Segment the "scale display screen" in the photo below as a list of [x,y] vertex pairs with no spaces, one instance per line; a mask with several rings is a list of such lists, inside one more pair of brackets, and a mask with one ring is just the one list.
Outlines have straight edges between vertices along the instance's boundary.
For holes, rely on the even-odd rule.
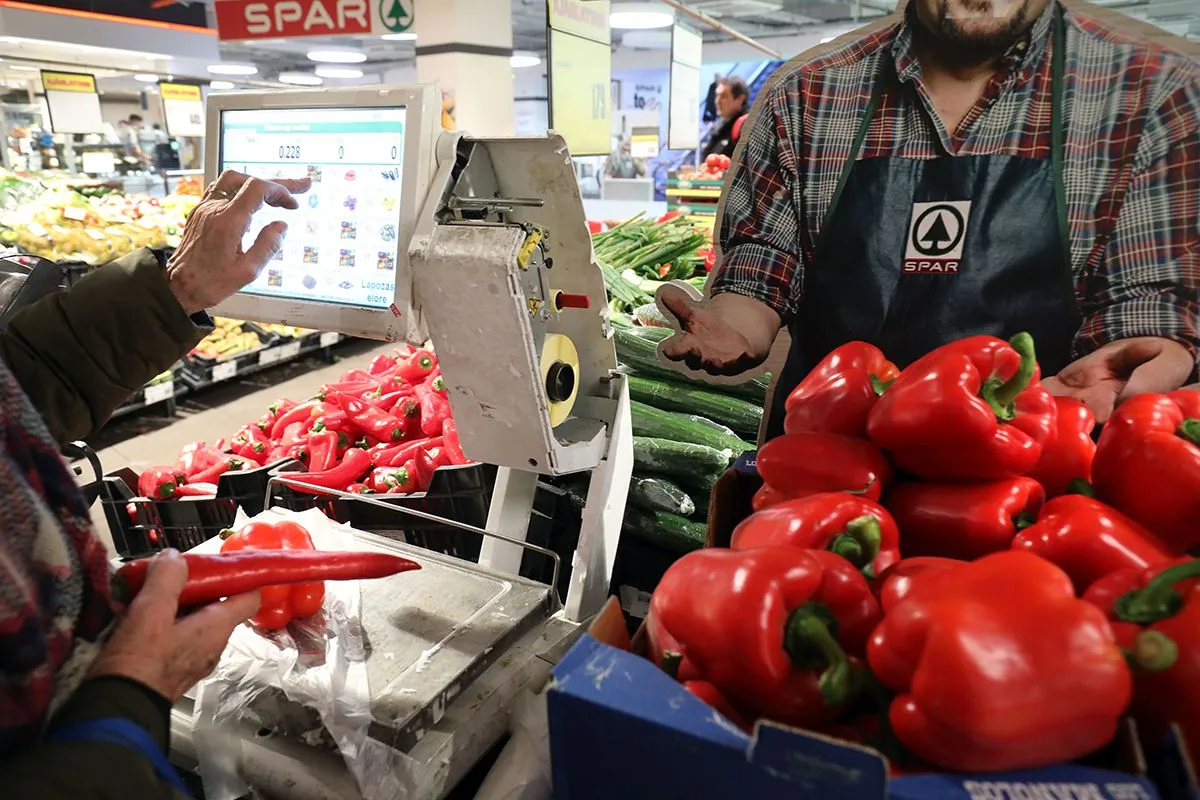
[[233,109],[221,111],[219,170],[230,169],[264,179],[310,177],[313,188],[297,198],[301,208],[295,211],[263,207],[255,216],[242,246],[247,249],[264,225],[277,219],[287,222],[288,230],[284,245],[243,293],[268,297],[384,310],[393,304],[399,243],[398,231],[406,125],[406,107],[336,108]]

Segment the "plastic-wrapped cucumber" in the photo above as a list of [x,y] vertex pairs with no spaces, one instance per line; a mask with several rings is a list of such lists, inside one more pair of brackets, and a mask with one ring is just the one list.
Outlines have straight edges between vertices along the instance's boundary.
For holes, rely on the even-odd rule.
[[731,450],[720,450],[703,445],[650,437],[635,436],[633,442],[635,471],[685,477],[698,476],[718,476],[727,468],[733,455]]
[[633,508],[627,510],[623,523],[624,530],[631,535],[646,542],[669,552],[682,555],[703,547],[707,536],[707,528],[705,524],[692,521],[668,512],[646,512]]
[[629,503],[646,511],[663,511],[687,517],[695,513],[695,506],[691,497],[680,487],[664,478],[635,475],[630,482],[629,491]]
[[698,388],[694,384],[630,375],[628,381],[631,399],[646,403],[652,406],[670,411],[694,413],[727,426],[737,433],[752,437],[757,436],[763,412],[761,407],[746,400],[716,391]]
[[633,311],[633,316],[643,327],[656,327],[671,332],[671,324],[662,313],[659,309],[656,303],[652,302],[637,307]]
[[613,337],[618,359],[625,370],[631,370],[645,376],[686,383],[700,388],[745,398],[760,405],[764,403],[771,376],[767,373],[739,384],[718,384],[696,379],[680,371],[670,368],[658,360],[657,344],[674,333],[674,328],[644,326],[632,328],[615,328]]
[[735,454],[754,449],[754,445],[744,441],[729,429],[711,421],[697,416],[661,410],[638,401],[631,401],[631,412],[633,432],[637,436],[645,436],[703,445],[719,450],[729,450]]

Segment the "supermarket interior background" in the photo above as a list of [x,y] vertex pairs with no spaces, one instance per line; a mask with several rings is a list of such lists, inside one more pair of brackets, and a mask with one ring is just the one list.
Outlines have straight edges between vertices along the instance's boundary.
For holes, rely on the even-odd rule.
[[[702,293],[715,261],[713,226],[733,143],[719,143],[785,61],[896,15],[894,0],[670,0],[0,0],[0,110],[5,138],[0,176],[0,327],[29,300],[76,284],[96,268],[145,247],[172,253],[217,166],[267,177],[312,179],[298,211],[265,210],[256,221],[291,220],[287,242],[197,347],[132,395],[100,429],[65,448],[114,565],[171,547],[218,546],[221,532],[273,506],[325,518],[321,541],[335,541],[339,522],[429,552],[418,588],[374,590],[344,601],[376,625],[393,609],[370,610],[370,601],[435,603],[394,640],[379,636],[380,659],[331,679],[390,697],[370,725],[338,708],[338,690],[286,674],[275,681],[311,718],[272,723],[274,706],[241,720],[237,707],[263,698],[248,691],[173,712],[171,755],[195,796],[233,800],[248,783],[265,797],[540,797],[550,773],[528,777],[548,746],[562,797],[614,797],[621,783],[560,778],[559,770],[598,771],[587,759],[609,734],[651,751],[661,734],[692,755],[671,767],[700,787],[706,758],[757,759],[747,787],[813,745],[764,738],[751,758],[735,712],[706,699],[735,722],[705,733],[703,712],[687,707],[676,722],[647,721],[661,705],[638,694],[603,695],[601,672],[573,648],[583,629],[602,643],[625,642],[643,626],[659,579],[682,556],[712,544],[714,486],[751,463],[763,418],[767,376],[739,384],[706,383],[666,369],[656,350],[671,329],[653,298],[664,283],[677,280]],[[467,322],[427,309],[431,345],[378,341],[376,320],[401,317],[414,219],[427,212],[412,174],[445,156],[416,143],[415,132],[462,131],[489,143],[511,207],[458,196],[454,217],[493,253],[511,245],[521,267],[559,281],[502,333],[476,327],[477,353],[438,345],[438,332]],[[613,450],[578,475],[521,471],[471,455],[505,450],[484,421],[522,413],[500,388],[447,386],[441,371],[479,370],[479,381],[523,378],[485,360],[519,363],[526,354],[544,393],[536,402],[549,421],[522,430],[546,446],[521,462],[588,460],[597,441]],[[1200,53],[1200,0],[1095,0],[1086,12],[1196,59]],[[1112,798],[1152,797],[1134,733],[1123,729],[1102,757],[1033,779],[1094,785],[1103,766]],[[568,204],[528,213],[589,226],[503,241],[470,225],[544,203],[528,160],[548,174],[560,166],[568,178],[552,185]],[[285,91],[435,84],[439,93],[357,109],[243,103]],[[867,777],[857,786],[807,774],[809,797],[883,797],[887,772],[876,751],[839,749],[830,762]],[[552,316],[596,315],[606,304],[610,345],[555,331]],[[547,723],[543,687],[557,661],[596,684],[563,692]],[[591,373],[614,355],[629,402],[607,402]],[[331,475],[326,499],[276,480],[280,471]],[[572,157],[562,167],[561,152],[502,144],[506,137],[542,137],[560,133]],[[221,725],[242,738],[236,781],[219,770],[230,749],[212,738]],[[742,110],[724,119],[714,104],[719,82],[748,91]],[[551,430],[581,410],[607,418],[608,438],[585,427]],[[329,303],[351,311],[284,319],[280,309],[293,300],[310,309]],[[561,267],[591,246],[600,276]],[[1048,797],[980,788],[936,797]],[[281,303],[254,323],[235,314],[259,302]],[[426,277],[420,295],[444,299],[453,287]],[[934,798],[928,785],[915,784],[888,797]],[[1161,796],[1200,798],[1195,776],[1177,778],[1192,793]],[[227,689],[238,681],[221,667],[211,685]],[[527,545],[479,536],[479,529],[502,531]],[[565,718],[573,722],[569,741],[551,736]],[[368,737],[380,753],[350,755]],[[245,638],[234,668],[252,660]],[[773,796],[770,778],[748,796]],[[680,796],[655,778],[657,796]],[[586,716],[596,703],[612,718]],[[412,519],[384,502],[417,510]],[[592,621],[609,595],[618,601]]]

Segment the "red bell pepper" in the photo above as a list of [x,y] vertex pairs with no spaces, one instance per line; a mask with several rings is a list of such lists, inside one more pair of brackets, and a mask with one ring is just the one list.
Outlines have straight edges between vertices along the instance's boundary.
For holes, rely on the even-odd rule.
[[897,483],[888,494],[887,505],[902,533],[905,556],[935,556],[966,560],[1009,549],[1022,526],[1032,524],[1045,502],[1045,494],[1042,485],[1030,478],[1019,477],[984,483]]
[[881,452],[869,442],[834,434],[810,432],[778,436],[764,444],[757,454],[756,461],[759,474],[771,488],[791,498],[798,498],[814,494],[839,491],[856,492],[869,499],[878,501],[892,478],[892,470]]
[[880,505],[865,498],[845,493],[826,493],[784,502],[753,514],[737,526],[733,532],[730,547],[735,550],[747,550],[765,546],[789,546],[804,549],[827,550],[842,556],[859,568],[869,580],[900,559],[900,535],[892,516]]
[[1115,584],[1130,582],[1129,572],[1119,578],[1103,579],[1084,594],[1084,599],[1097,604],[1110,618],[1118,642],[1126,651],[1134,669],[1133,715],[1150,743],[1160,745],[1170,723],[1178,725],[1193,761],[1200,755],[1200,560],[1188,559],[1141,571],[1125,593],[1113,597],[1114,585],[1104,585],[1110,580]]
[[412,384],[420,384],[432,372],[437,365],[436,357],[432,351],[425,349],[418,349],[409,358],[400,362],[397,371],[397,376]]
[[336,393],[332,396],[348,416],[350,421],[357,429],[381,442],[397,442],[405,437],[404,425],[392,415],[368,404],[363,401],[345,394]]
[[1076,597],[1069,577],[1049,562],[1028,553],[1007,550],[952,569],[931,570],[915,577],[908,596],[888,612],[872,635],[867,654],[873,674],[898,696],[890,704],[889,719],[898,740],[920,759],[952,772],[995,772],[1032,768],[1074,760],[1109,743],[1131,698],[1132,677],[1102,611]]
[[682,646],[662,625],[652,613],[647,615],[645,622],[646,640],[646,656],[650,661],[681,682],[700,679],[699,671],[692,662],[683,655]]
[[747,551],[707,549],[687,553],[667,570],[653,595],[650,612],[678,642],[684,656],[691,660],[704,678],[746,711],[789,724],[807,726],[822,724],[835,718],[853,698],[855,685],[851,656],[860,652],[879,617],[879,608],[864,578],[848,561],[832,553],[787,547],[766,547]]
[[1069,575],[1076,587],[1082,591],[1096,581],[1117,570],[1146,568],[1165,564],[1172,559],[1172,552],[1150,532],[1136,522],[1098,500],[1080,495],[1064,495],[1047,503],[1038,522],[1022,530],[1012,543],[1012,549],[1029,551],[1053,563]]
[[[341,463],[328,470],[320,472],[288,473],[284,476],[298,482],[330,489],[342,490],[361,479],[371,467],[371,458],[364,449],[352,448],[344,456]],[[295,486],[297,491],[307,491]]]
[[[256,545],[276,541],[254,533],[254,544],[235,543],[218,554],[187,553],[181,556],[188,566],[187,580],[178,600],[180,608],[192,608],[210,603],[222,598],[255,591],[309,584],[315,581],[374,579],[419,569],[421,565],[401,557],[378,552],[315,551],[310,548],[265,548]],[[113,597],[119,602],[127,606],[143,588],[152,559],[139,559],[122,566],[113,577]],[[234,534],[228,541],[236,540],[240,534]],[[273,586],[269,581],[284,581]]]
[[463,450],[455,422],[452,417],[447,417],[443,424],[443,434],[446,451],[451,465],[461,465],[470,463]]
[[1056,407],[1052,397],[1039,381],[1032,337],[1019,333],[1008,343],[991,336],[974,336],[939,348],[906,368],[872,408],[868,420],[868,434],[874,443],[887,452],[899,469],[925,479],[954,480],[993,480],[1021,475],[1035,466],[1056,423]]
[[1045,445],[1039,460],[1027,475],[1041,483],[1048,497],[1056,497],[1068,493],[1075,482],[1091,482],[1091,468],[1097,445],[1091,436],[1095,425],[1095,416],[1088,406],[1080,401],[1069,397],[1055,397],[1054,401],[1057,408],[1057,423]]
[[899,375],[899,370],[874,345],[855,340],[833,350],[800,382],[786,399],[785,433],[821,432],[861,438],[866,436],[868,414],[885,387]]
[[910,593],[915,579],[920,575],[929,571],[953,568],[968,562],[953,559],[927,556],[921,557],[906,558],[894,564],[880,574],[873,583],[873,589],[879,601],[882,611],[886,615]]
[[179,486],[176,470],[172,467],[163,466],[149,467],[140,473],[138,484],[139,495],[156,500],[168,500],[174,496]]
[[712,683],[702,680],[690,680],[682,683],[683,688],[710,707],[729,721],[745,732],[751,733],[753,729],[753,721],[743,712],[736,708],[732,702]]
[[1133,397],[1118,406],[1102,432],[1093,464],[1093,480],[1097,496],[1152,531],[1178,554],[1200,545],[1200,465],[1200,392],[1182,390],[1168,394],[1146,394]]
[[774,489],[768,485],[764,483],[753,495],[751,504],[752,510],[756,512],[761,511],[792,499],[786,494]]
[[[324,597],[324,582],[304,582],[292,584],[286,580],[284,584],[260,587],[261,599],[259,611],[250,621],[264,630],[282,629],[294,618],[311,616],[320,610]],[[297,523],[286,521],[278,523],[251,522],[236,532],[228,531],[222,535],[224,539],[221,548],[222,554],[261,550],[280,551],[298,550],[311,552],[315,549],[309,532]],[[280,575],[287,574],[280,569]]]

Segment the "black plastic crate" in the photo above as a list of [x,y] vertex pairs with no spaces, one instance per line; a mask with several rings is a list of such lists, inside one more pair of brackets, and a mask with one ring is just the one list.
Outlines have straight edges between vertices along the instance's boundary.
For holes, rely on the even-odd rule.
[[190,497],[166,501],[158,501],[138,496],[137,484],[138,474],[126,467],[103,477],[101,499],[117,554],[127,558],[141,557],[171,547],[182,550],[189,549],[218,534],[232,525],[239,505],[251,516],[264,511],[264,500],[270,473],[288,461],[258,468],[224,473],[219,479],[217,497]]

